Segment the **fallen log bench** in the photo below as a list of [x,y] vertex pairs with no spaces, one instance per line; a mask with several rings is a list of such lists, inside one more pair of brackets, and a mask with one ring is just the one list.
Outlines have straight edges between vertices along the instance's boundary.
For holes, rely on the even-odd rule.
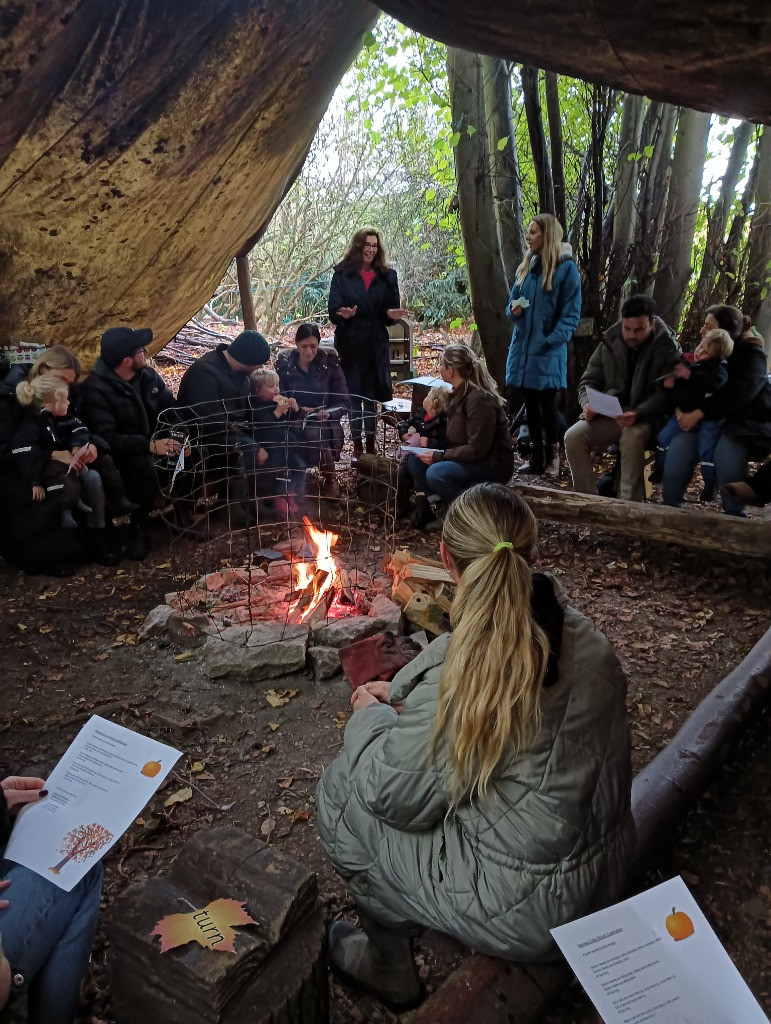
[[702,529],[705,520],[685,510],[659,505],[584,494],[559,489],[516,484],[511,488],[522,496],[538,519],[595,527],[643,540],[675,544],[686,547],[760,559],[771,559],[771,523],[725,515],[716,519],[709,514],[710,529]]
[[[154,877],[130,887],[116,899],[109,913],[108,934],[111,943],[110,986],[114,1017],[119,1024],[146,1024],[151,1020],[171,1024],[327,1024],[329,1017],[325,927],[323,913],[317,902],[317,881],[314,873],[245,832],[228,826],[202,830],[184,844],[165,877]],[[191,941],[161,954],[159,936],[151,934],[158,922],[167,915],[192,913],[222,897],[242,902],[256,923],[237,927],[234,943],[235,953],[218,952]]]
[[[630,874],[630,884],[639,883],[657,848],[672,837],[673,828],[716,775],[753,719],[761,712],[771,697],[771,632],[770,628],[744,660],[703,700],[669,744],[635,778],[632,789],[632,809],[637,830],[637,848]],[[538,1024],[548,1005],[560,996],[572,978],[572,971],[564,961],[550,964],[523,964],[474,953],[415,1011],[399,1019],[405,1024],[465,1024],[473,1020],[475,1024]]]

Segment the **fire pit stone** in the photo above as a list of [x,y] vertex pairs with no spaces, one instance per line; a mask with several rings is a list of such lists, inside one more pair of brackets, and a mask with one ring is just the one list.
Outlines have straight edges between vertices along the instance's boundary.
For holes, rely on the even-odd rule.
[[313,639],[314,645],[329,646],[337,648],[342,647],[375,634],[383,632],[393,628],[385,619],[366,616],[352,616],[323,622],[313,630]]
[[383,594],[377,594],[373,599],[368,613],[370,617],[384,620],[387,624],[387,629],[393,632],[398,633],[402,632],[402,608],[388,597]]
[[303,624],[289,625],[279,622],[261,622],[256,624],[229,627],[210,637],[203,650],[203,663],[208,676],[213,679],[229,675],[251,680],[257,680],[282,676],[305,668],[309,627]]
[[316,680],[328,679],[339,673],[342,667],[338,648],[319,646],[309,647],[308,656]]

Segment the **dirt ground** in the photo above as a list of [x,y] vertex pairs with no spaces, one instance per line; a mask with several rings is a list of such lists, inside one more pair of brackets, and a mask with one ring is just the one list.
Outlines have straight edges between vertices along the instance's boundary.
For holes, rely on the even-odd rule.
[[[177,647],[166,640],[137,643],[136,634],[147,613],[171,590],[182,588],[201,572],[234,562],[244,553],[228,539],[197,546],[169,539],[158,522],[152,555],[143,563],[124,562],[117,568],[91,567],[72,579],[31,578],[3,567],[0,573],[0,672],[6,681],[0,719],[2,770],[46,775],[90,714],[97,713],[176,745],[185,752],[174,773],[131,829],[105,859],[104,908],[126,885],[163,869],[190,834],[213,823],[227,823],[253,832],[317,871],[321,898],[330,917],[351,908],[345,890],[326,862],[314,826],[314,790],[321,773],[340,748],[351,688],[340,678],[317,683],[306,673],[259,683],[207,679],[199,651]],[[603,629],[619,652],[628,675],[636,770],[672,738],[698,702],[741,660],[767,629],[770,580],[755,564],[600,536],[582,528],[541,526],[541,564],[556,574],[577,606]],[[767,818],[771,754],[765,718],[750,733],[740,751],[676,833],[647,880],[650,884],[681,873],[763,1007],[771,1010],[771,979],[767,958],[771,904]],[[430,990],[437,986],[465,953],[456,943],[429,932],[418,945],[421,969]],[[111,1021],[106,967],[110,952],[101,926],[83,1020]],[[354,998],[332,981],[332,1022],[393,1021],[393,1016],[369,1000]],[[549,1024],[588,1020],[586,1003],[570,990],[548,1017]],[[418,552],[435,555],[437,540],[405,529],[395,539]],[[276,709],[265,698],[269,689],[287,693],[288,701]],[[166,807],[168,797],[190,785],[192,798]],[[390,539],[383,534],[380,546],[385,555]],[[370,524],[369,542],[380,533]]]

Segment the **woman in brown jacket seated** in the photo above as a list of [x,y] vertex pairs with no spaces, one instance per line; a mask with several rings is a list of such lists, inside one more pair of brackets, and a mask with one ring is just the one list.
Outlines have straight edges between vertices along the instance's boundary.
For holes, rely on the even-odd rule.
[[462,345],[450,345],[444,351],[440,366],[440,375],[452,388],[447,414],[447,449],[418,456],[410,454],[410,460],[425,466],[425,487],[416,487],[415,527],[431,530],[438,527],[427,499],[428,495],[435,494],[448,503],[474,484],[485,482],[507,483],[513,473],[513,455],[507,419],[504,411],[505,401],[498,392],[495,382],[482,363],[470,349]]

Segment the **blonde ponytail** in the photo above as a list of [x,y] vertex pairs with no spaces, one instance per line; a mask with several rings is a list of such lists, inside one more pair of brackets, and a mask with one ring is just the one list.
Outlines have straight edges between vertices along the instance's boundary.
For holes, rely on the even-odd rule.
[[501,406],[505,406],[505,400],[500,394],[495,381],[482,362],[471,349],[464,345],[455,344],[446,346],[442,356],[442,362],[448,368],[457,370],[467,387],[473,387],[493,395]]
[[33,406],[38,409],[56,400],[59,395],[68,393],[68,386],[56,377],[38,376],[37,377],[20,381],[16,388],[17,401],[23,406]]
[[431,746],[432,758],[441,746],[449,766],[451,799],[455,807],[465,799],[484,798],[495,770],[506,755],[518,756],[528,749],[540,729],[540,695],[549,655],[548,639],[531,615],[532,580],[529,562],[537,541],[535,519],[522,498],[500,484],[484,483],[471,488],[459,496],[450,507],[443,528],[443,541],[460,575],[457,593],[451,608],[452,632],[440,684],[439,705]]

